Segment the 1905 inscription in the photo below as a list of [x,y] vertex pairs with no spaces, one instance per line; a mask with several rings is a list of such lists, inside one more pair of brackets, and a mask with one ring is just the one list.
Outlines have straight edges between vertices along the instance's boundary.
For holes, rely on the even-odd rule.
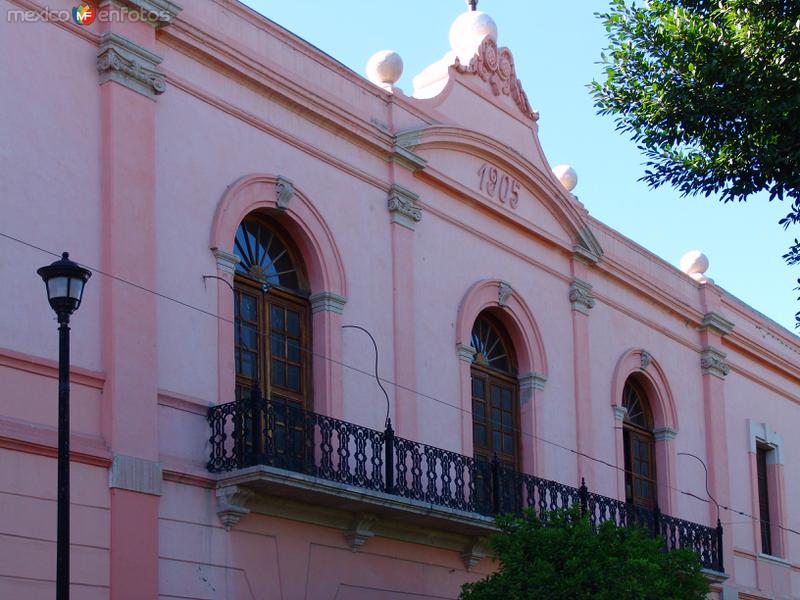
[[479,179],[479,189],[484,193],[491,198],[496,198],[501,204],[508,204],[513,210],[517,207],[519,200],[519,193],[521,186],[519,182],[500,170],[488,163],[483,163],[478,171]]

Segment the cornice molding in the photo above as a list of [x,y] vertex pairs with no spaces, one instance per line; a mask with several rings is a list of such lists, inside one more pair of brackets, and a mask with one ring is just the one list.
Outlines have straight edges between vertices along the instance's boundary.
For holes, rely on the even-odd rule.
[[108,32],[102,37],[97,58],[97,67],[100,77],[99,82],[101,86],[110,81],[118,83],[153,100],[159,95],[166,91],[166,80],[165,75],[155,70],[156,66],[162,62],[161,57],[125,37],[113,32]]
[[121,7],[139,12],[150,22],[157,27],[163,27],[171,24],[176,16],[183,10],[181,6],[169,0],[104,0],[100,5],[114,4]]
[[709,330],[713,333],[722,336],[730,334],[733,330],[735,326],[732,322],[726,319],[716,312],[709,312],[704,315],[701,324],[700,330]]

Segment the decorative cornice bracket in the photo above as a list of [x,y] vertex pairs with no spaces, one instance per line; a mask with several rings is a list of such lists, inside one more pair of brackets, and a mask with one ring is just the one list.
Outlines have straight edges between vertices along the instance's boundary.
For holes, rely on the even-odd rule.
[[357,552],[366,541],[375,535],[372,530],[377,520],[376,516],[366,513],[359,513],[354,518],[350,528],[345,531],[344,536],[351,548],[352,552]]
[[487,556],[487,546],[485,538],[475,538],[461,553],[461,558],[467,571],[469,571],[477,565],[481,560]]
[[154,69],[162,61],[161,57],[125,37],[113,32],[108,32],[103,35],[97,58],[97,67],[100,77],[100,86],[110,81],[118,83],[153,100],[166,90],[166,77]]
[[227,532],[240,521],[243,516],[250,513],[250,509],[246,507],[247,502],[251,500],[255,495],[254,491],[235,485],[221,487],[216,490],[217,506],[217,514]]

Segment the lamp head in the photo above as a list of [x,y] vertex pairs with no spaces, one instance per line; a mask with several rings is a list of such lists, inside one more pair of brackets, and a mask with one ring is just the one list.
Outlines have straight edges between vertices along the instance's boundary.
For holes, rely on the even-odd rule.
[[59,317],[71,315],[80,305],[85,284],[93,273],[69,259],[69,254],[64,252],[61,259],[37,270],[37,274],[42,278],[45,284],[50,305]]

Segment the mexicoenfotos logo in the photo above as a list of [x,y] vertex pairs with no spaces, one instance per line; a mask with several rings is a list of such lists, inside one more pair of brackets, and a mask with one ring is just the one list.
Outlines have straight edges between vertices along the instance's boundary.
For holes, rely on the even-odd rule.
[[96,11],[92,5],[85,3],[77,7],[73,8],[72,13],[73,19],[77,24],[87,26],[92,24],[96,17]]

